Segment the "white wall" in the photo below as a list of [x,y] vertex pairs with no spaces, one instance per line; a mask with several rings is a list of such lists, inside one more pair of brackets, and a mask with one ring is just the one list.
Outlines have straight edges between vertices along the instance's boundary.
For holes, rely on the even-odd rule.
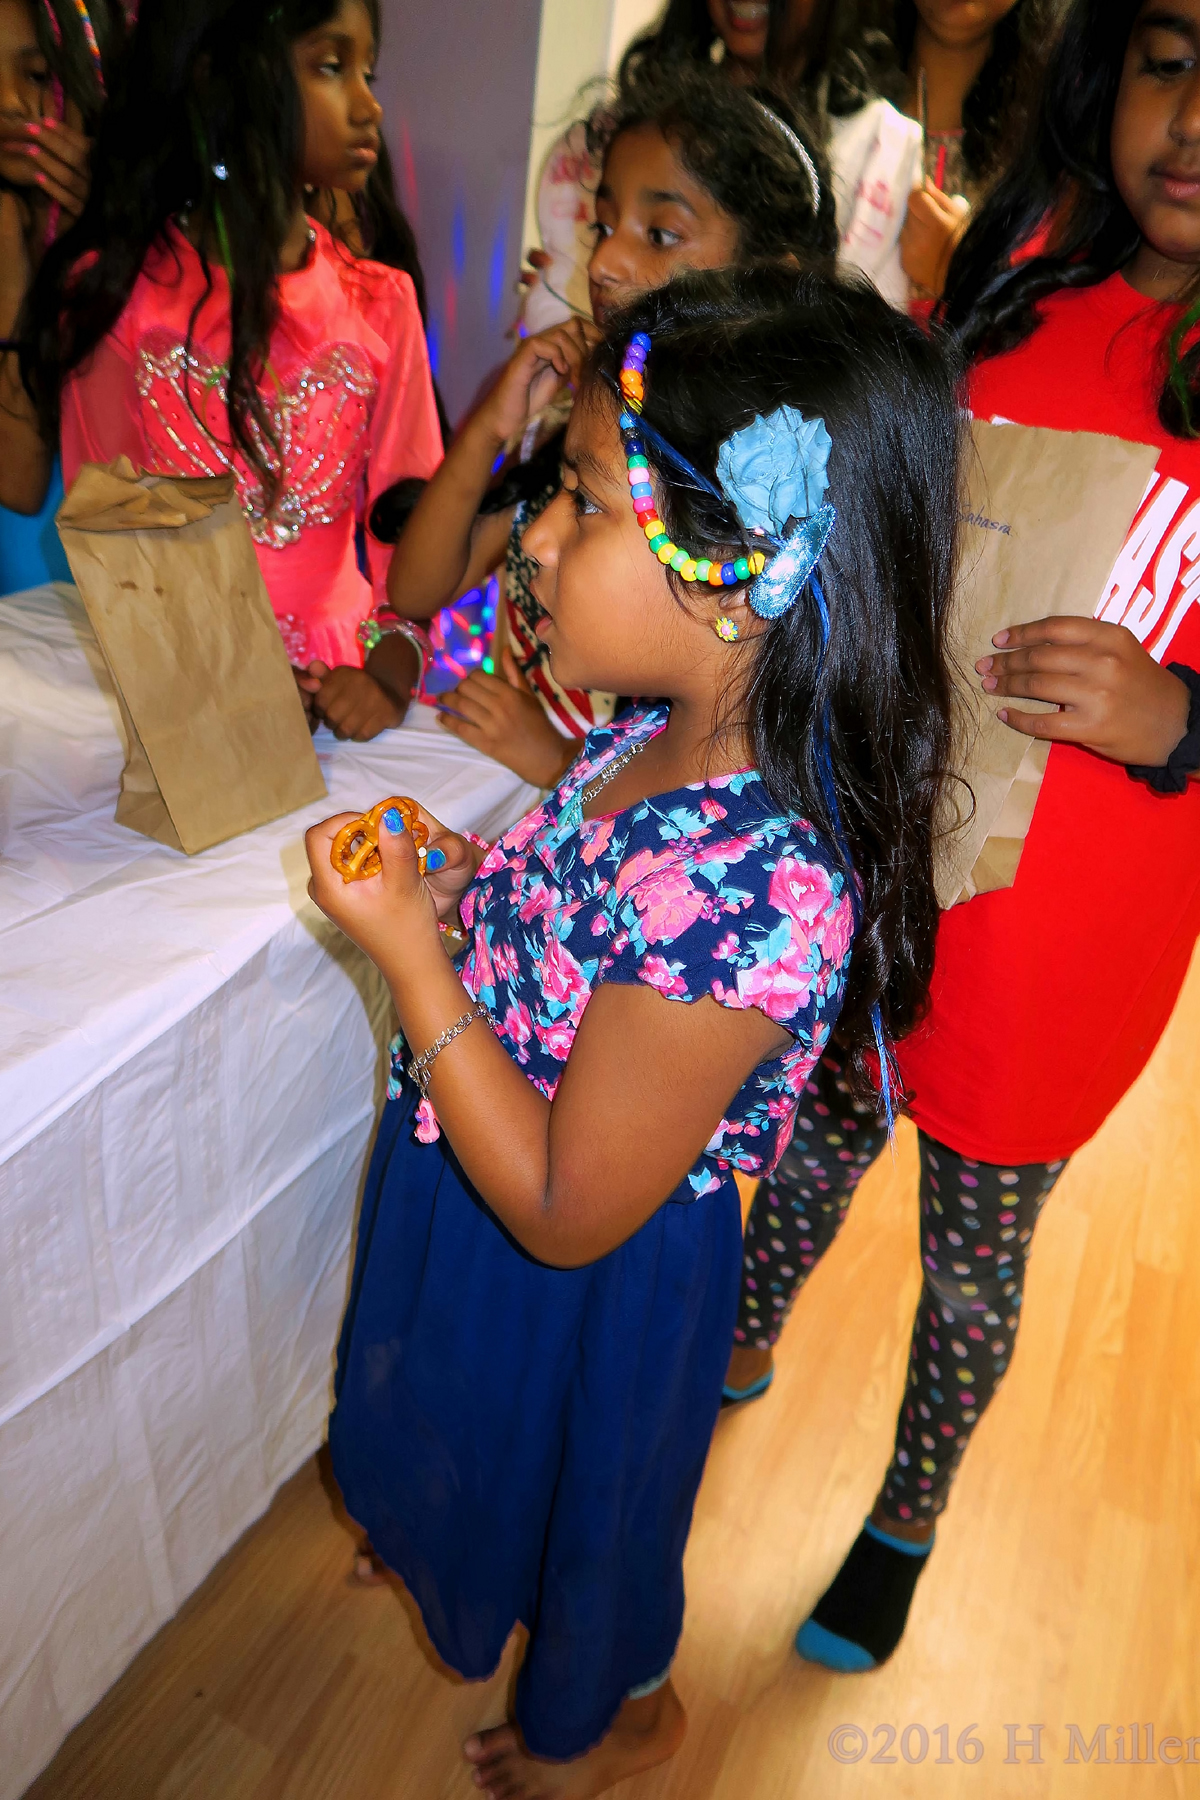
[[613,0],[608,60],[610,69],[615,69],[624,50],[633,37],[645,30],[663,11],[662,0]]
[[542,0],[525,211],[525,249],[537,244],[536,198],[537,184],[545,155],[565,127],[587,109],[584,89],[614,72],[626,44],[661,13],[664,0]]
[[542,0],[437,0],[436,6],[417,6],[410,0],[384,0],[379,92],[401,200],[414,225],[428,286],[431,354],[451,418],[459,419],[484,377],[511,353],[510,328],[517,309],[515,284],[524,245],[523,210]]

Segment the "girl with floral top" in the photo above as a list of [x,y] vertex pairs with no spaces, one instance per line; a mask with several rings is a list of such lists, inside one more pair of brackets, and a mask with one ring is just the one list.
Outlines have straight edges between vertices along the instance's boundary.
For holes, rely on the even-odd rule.
[[[685,1725],[668,1673],[683,1618],[682,1557],[736,1314],[742,1230],[734,1171],[769,1171],[787,1143],[798,1097],[836,1022],[861,1082],[870,1047],[908,1032],[924,1000],[936,919],[930,846],[950,734],[948,682],[941,649],[953,559],[958,430],[953,387],[934,344],[875,294],[777,268],[683,277],[623,314],[586,365],[566,438],[563,488],[526,534],[549,652],[560,681],[661,697],[595,732],[552,797],[485,853],[431,819],[426,880],[398,811],[381,837],[382,878],[344,884],[329,864],[339,816],[308,833],[314,897],[385,973],[403,1026],[394,1087],[372,1158],[339,1357],[330,1449],[348,1509],[416,1599],[438,1655],[469,1679],[490,1676],[517,1621],[530,1632],[510,1723],[467,1739],[477,1786],[490,1796],[590,1795],[673,1754]],[[461,922],[468,946],[460,968],[443,953],[438,923]]]

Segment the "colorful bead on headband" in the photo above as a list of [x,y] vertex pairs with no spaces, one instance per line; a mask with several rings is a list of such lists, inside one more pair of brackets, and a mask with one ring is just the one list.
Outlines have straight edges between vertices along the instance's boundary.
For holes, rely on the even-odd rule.
[[638,420],[644,396],[644,366],[652,343],[647,333],[639,332],[629,341],[620,373],[619,386],[626,407],[619,419],[626,457],[633,509],[655,556],[689,582],[706,583],[714,587],[731,586],[750,580],[762,572],[767,560],[761,552],[725,563],[691,555],[673,542],[655,508],[644,441],[638,435]]

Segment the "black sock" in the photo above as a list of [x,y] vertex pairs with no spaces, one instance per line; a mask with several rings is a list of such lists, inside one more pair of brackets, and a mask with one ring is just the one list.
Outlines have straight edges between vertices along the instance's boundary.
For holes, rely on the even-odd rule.
[[[867,1521],[833,1581],[812,1611],[811,1622],[849,1645],[857,1645],[879,1666],[891,1656],[903,1635],[916,1583],[928,1560],[928,1552],[933,1544],[908,1546],[884,1533]],[[807,1627],[802,1627],[797,1641],[802,1654],[815,1653],[813,1660],[826,1661],[811,1633],[809,1646],[802,1642]]]

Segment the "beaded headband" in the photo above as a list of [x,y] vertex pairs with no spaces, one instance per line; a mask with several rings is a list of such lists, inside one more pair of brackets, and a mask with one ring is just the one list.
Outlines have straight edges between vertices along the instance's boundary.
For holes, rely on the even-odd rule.
[[660,561],[689,582],[706,583],[714,587],[733,586],[757,576],[765,567],[766,557],[761,553],[727,562],[692,556],[673,542],[656,510],[644,442],[638,434],[644,391],[644,367],[652,343],[647,333],[636,332],[626,350],[618,383],[626,408],[619,420],[626,456],[632,504],[652,551]]
[[[618,383],[624,406],[619,418],[633,509],[653,553],[686,581],[721,588],[755,582],[749,604],[762,618],[777,618],[794,603],[822,553],[836,518],[833,506],[820,504],[827,486],[825,469],[830,443],[822,421],[805,421],[796,410],[783,406],[767,420],[759,419],[722,445],[719,466],[725,484],[719,487],[695,470],[641,418],[645,389],[645,365],[652,344],[649,335],[640,331],[632,337],[624,355]],[[778,552],[764,581],[767,557],[759,550],[726,562],[694,554],[674,543],[656,509],[645,439],[652,438],[657,451],[695,485],[723,504],[733,503],[744,526]],[[765,509],[754,497],[737,464],[762,459],[766,435],[766,456],[775,461],[775,482]],[[802,520],[786,540],[780,534],[789,517]],[[787,497],[773,508],[777,490]],[[815,491],[816,505],[808,503]]]

